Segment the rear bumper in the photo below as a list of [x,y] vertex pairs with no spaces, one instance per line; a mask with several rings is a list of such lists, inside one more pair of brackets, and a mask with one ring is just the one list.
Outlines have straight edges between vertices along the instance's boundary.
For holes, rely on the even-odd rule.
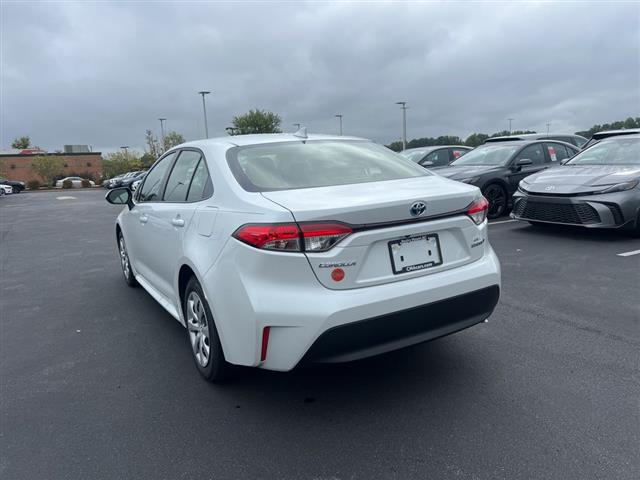
[[603,195],[565,196],[552,196],[523,193],[519,191],[513,196],[514,206],[510,217],[518,220],[556,224],[580,226],[590,228],[629,228],[634,227],[640,206],[640,196],[631,192],[621,192]]
[[[497,301],[501,279],[499,260],[487,243],[484,255],[478,260],[462,266],[397,282],[346,290],[331,290],[321,285],[306,262],[301,262],[294,255],[256,250],[240,242],[229,242],[217,265],[204,276],[202,285],[213,314],[226,358],[230,363],[281,371],[291,370],[303,359],[327,361],[349,361],[408,346],[455,332],[482,321],[490,315]],[[270,330],[266,360],[261,361],[260,357],[263,328],[269,326]],[[273,255],[278,256],[278,272],[265,268],[266,258]]]
[[438,338],[464,329],[483,321],[490,316],[498,302],[500,291],[498,284],[485,288],[417,307],[331,328],[318,337],[305,356],[303,361],[322,362],[345,362],[383,353]]

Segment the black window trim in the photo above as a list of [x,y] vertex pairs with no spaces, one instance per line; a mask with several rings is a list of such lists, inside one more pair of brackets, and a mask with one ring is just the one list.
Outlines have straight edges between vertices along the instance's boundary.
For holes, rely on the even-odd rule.
[[[159,202],[171,204],[188,204],[200,202],[209,199],[213,196],[215,190],[213,184],[213,183],[207,164],[204,153],[201,149],[193,147],[185,147],[177,150],[178,153],[165,179],[163,179],[162,192],[162,198]],[[196,165],[188,186],[184,201],[168,201],[164,199],[166,192],[167,183],[174,168],[181,155],[185,151],[193,151],[200,154],[200,158]],[[192,182],[200,162],[204,162],[205,171],[209,180],[207,181],[211,183],[211,192],[208,196],[192,201],[187,201],[188,196],[190,191]]]

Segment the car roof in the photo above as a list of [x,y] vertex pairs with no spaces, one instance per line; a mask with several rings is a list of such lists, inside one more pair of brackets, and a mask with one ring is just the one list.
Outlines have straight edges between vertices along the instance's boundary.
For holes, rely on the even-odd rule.
[[332,135],[312,134],[308,134],[306,138],[297,136],[292,133],[281,133],[277,134],[260,134],[240,135],[205,139],[187,142],[177,146],[176,148],[187,147],[207,147],[220,146],[225,147],[258,145],[263,144],[285,142],[290,142],[308,140],[367,140],[359,137]]
[[538,139],[553,139],[550,137],[575,137],[582,138],[586,141],[587,139],[579,135],[567,133],[535,133],[533,134],[522,134],[506,136],[491,137],[487,139],[484,143],[488,143],[510,141]]
[[441,148],[457,148],[472,149],[472,147],[470,147],[463,145],[429,145],[429,146],[410,148],[411,149],[406,149],[399,153],[407,152],[420,151],[422,151],[433,150]]
[[600,139],[614,136],[627,135],[634,135],[640,133],[640,129],[620,129],[618,130],[612,130],[596,132],[592,136],[593,139]]

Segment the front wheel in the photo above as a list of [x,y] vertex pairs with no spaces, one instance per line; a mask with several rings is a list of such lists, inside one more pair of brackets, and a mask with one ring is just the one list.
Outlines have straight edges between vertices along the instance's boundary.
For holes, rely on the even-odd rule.
[[488,219],[494,219],[503,215],[506,211],[508,198],[507,197],[507,193],[503,187],[495,183],[487,186],[482,192],[489,203],[489,209],[487,215]]
[[222,381],[230,376],[231,365],[225,360],[217,330],[215,326],[211,312],[201,287],[196,278],[192,277],[189,281],[185,291],[183,307],[187,328],[187,335],[196,367],[202,376],[209,381],[214,382]]

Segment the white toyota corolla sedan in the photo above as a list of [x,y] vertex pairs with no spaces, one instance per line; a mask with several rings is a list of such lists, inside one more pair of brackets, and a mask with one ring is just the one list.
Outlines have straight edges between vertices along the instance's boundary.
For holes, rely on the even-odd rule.
[[440,177],[381,146],[360,138],[309,135],[303,130],[294,134],[236,136],[190,142],[171,149],[155,163],[134,195],[125,187],[109,191],[107,201],[128,206],[117,217],[115,232],[125,281],[132,286],[139,284],[185,327],[197,369],[205,378],[215,381],[226,377],[232,364],[287,371],[303,361],[324,362],[350,361],[412,345],[465,329],[488,318],[498,302],[501,278],[499,262],[487,239],[487,202],[476,187]]

